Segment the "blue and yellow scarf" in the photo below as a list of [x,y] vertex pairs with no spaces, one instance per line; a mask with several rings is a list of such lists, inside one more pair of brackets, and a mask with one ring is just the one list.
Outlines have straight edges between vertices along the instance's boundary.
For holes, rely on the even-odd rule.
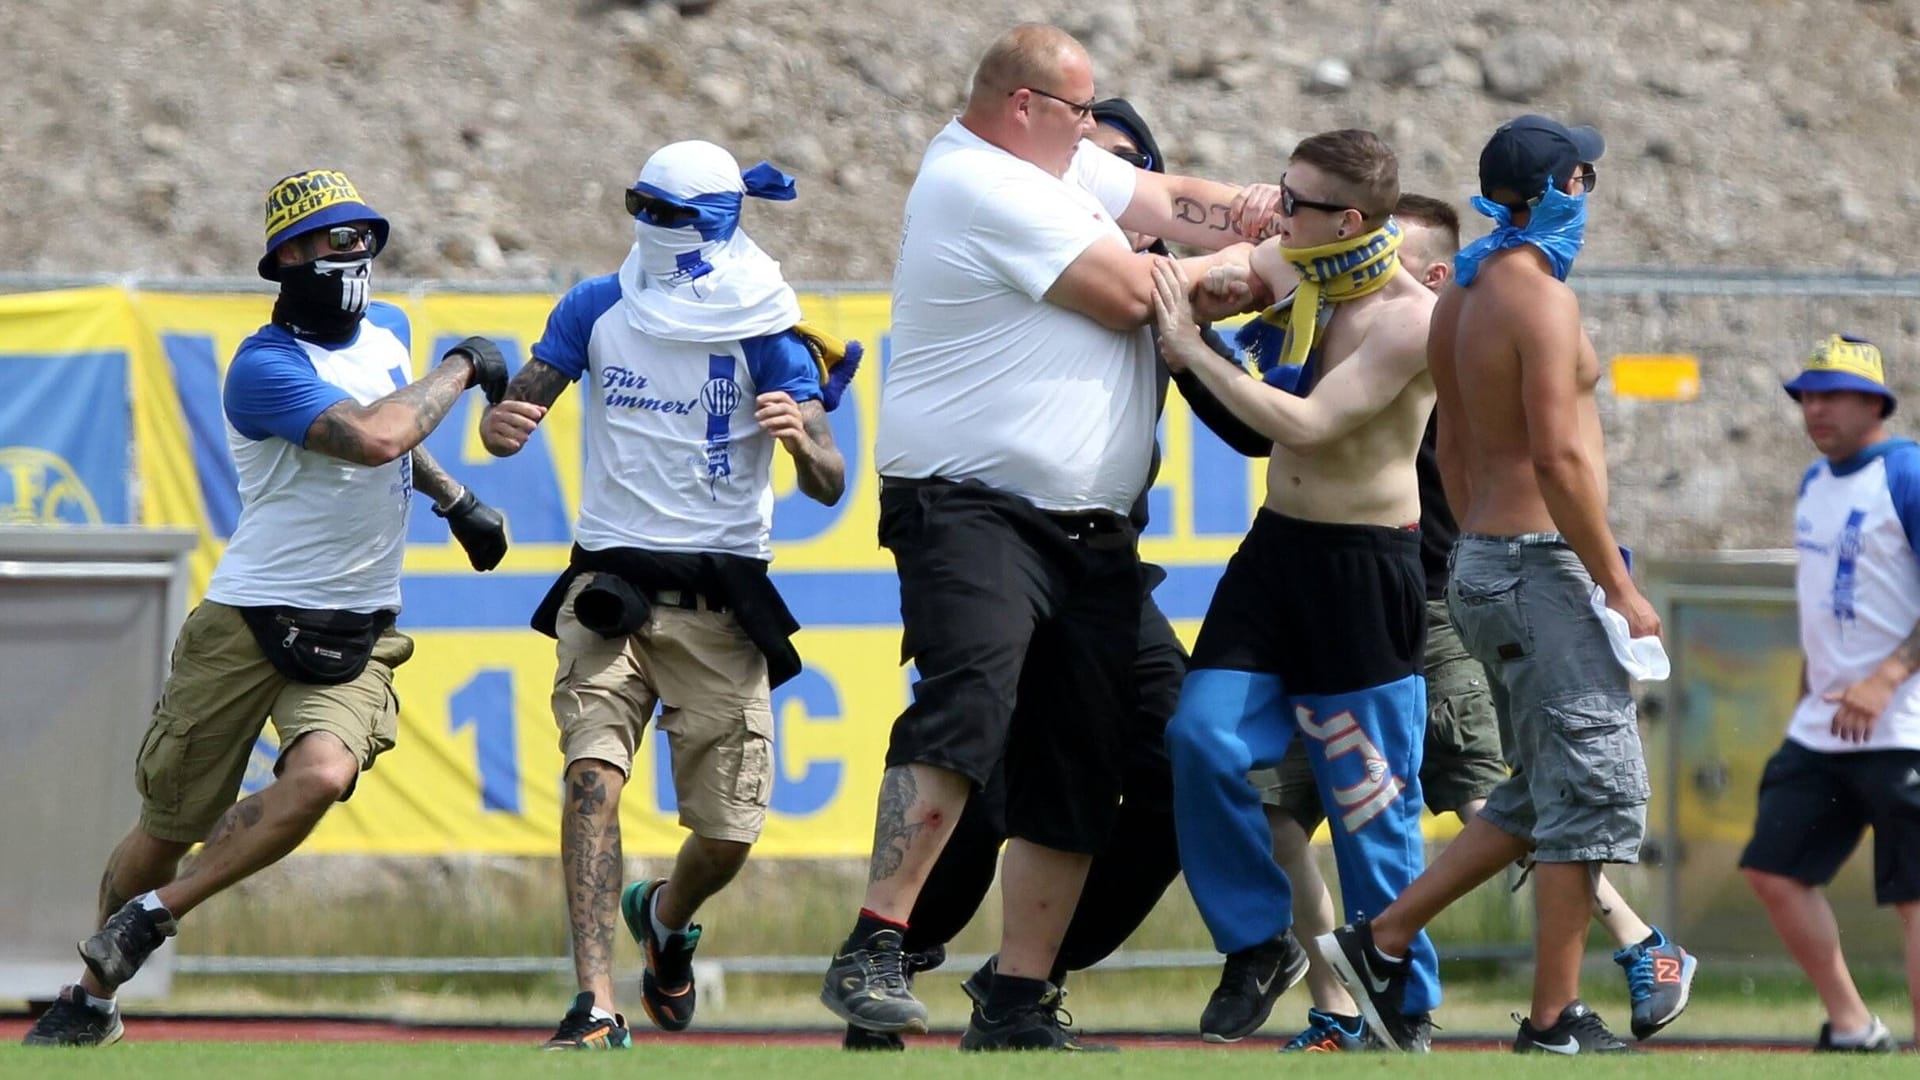
[[1397,252],[1404,236],[1398,223],[1390,217],[1383,227],[1353,239],[1309,248],[1282,248],[1282,253],[1301,279],[1294,292],[1242,327],[1234,341],[1262,375],[1277,367],[1306,365],[1319,331],[1331,320],[1334,304],[1369,295],[1385,287],[1400,269]]

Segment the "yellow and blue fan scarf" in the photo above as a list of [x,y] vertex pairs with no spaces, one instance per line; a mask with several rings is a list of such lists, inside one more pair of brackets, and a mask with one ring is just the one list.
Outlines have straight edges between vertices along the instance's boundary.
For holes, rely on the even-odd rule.
[[[1314,352],[1317,334],[1331,320],[1335,304],[1369,295],[1385,287],[1400,269],[1397,253],[1403,238],[1402,228],[1391,218],[1378,230],[1332,244],[1303,248],[1281,248],[1282,255],[1297,272],[1301,284],[1288,296],[1243,326],[1235,335],[1235,344],[1264,378],[1276,369],[1306,366]],[[1311,377],[1301,379],[1301,393],[1310,388]]]
[[802,320],[791,329],[801,339],[817,366],[823,407],[828,413],[837,409],[847,387],[858,370],[864,353],[861,343],[854,340],[842,340]]

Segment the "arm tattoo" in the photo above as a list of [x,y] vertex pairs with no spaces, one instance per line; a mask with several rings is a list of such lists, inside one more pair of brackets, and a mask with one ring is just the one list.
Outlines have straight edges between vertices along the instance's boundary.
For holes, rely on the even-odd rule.
[[[467,386],[461,367],[442,363],[420,379],[364,407],[350,400],[335,403],[316,418],[306,434],[305,448],[358,464],[382,464],[416,447],[445,417]],[[395,454],[382,456],[380,447],[397,445]]]
[[411,454],[414,488],[433,500],[434,504],[443,509],[447,508],[464,493],[465,488],[448,473],[424,447],[415,447]]
[[909,821],[908,817],[918,801],[917,783],[909,766],[894,766],[886,770],[881,786],[874,847],[871,859],[869,881],[875,882],[891,878],[901,869],[907,852],[926,824],[925,820]]
[[1174,199],[1174,211],[1176,219],[1191,224],[1204,225],[1213,231],[1229,231],[1231,227],[1229,221],[1230,205],[1220,203],[1204,204],[1190,197],[1181,196]]
[[1916,624],[1912,631],[1894,650],[1892,654],[1893,658],[1908,670],[1909,674],[1920,671],[1920,624]]
[[836,504],[845,491],[845,463],[835,446],[831,426],[821,402],[816,399],[799,403],[806,438],[811,445],[808,451],[794,454],[798,486],[808,497],[827,505]]
[[622,834],[616,804],[609,799],[604,781],[598,769],[582,769],[568,786],[568,804],[562,820],[562,857],[576,970],[582,982],[611,973],[615,935],[614,915],[622,882]]
[[530,358],[508,384],[505,394],[505,399],[526,401],[543,406],[550,406],[572,381],[564,373],[540,360]]

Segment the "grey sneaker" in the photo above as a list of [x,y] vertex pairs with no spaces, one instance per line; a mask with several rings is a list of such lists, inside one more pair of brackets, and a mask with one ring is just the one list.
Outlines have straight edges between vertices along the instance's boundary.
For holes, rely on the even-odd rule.
[[78,945],[78,950],[88,969],[106,990],[112,991],[133,977],[148,958],[165,940],[177,933],[177,923],[167,910],[149,911],[136,899],[128,902],[112,915],[98,932]]
[[1637,943],[1614,954],[1613,959],[1626,972],[1631,1006],[1631,1029],[1636,1040],[1648,1039],[1676,1019],[1688,1004],[1691,986],[1698,964],[1697,959],[1669,939],[1657,927],[1652,930],[1656,944]]
[[[906,1049],[904,1040],[898,1033],[873,1031],[849,1023],[843,1038],[842,1048],[851,1051],[902,1051]],[[945,962],[945,945],[933,945],[923,950],[904,953],[903,965],[909,989],[916,974],[937,968]]]
[[834,958],[824,978],[820,1000],[834,1014],[851,1025],[878,1032],[924,1034],[927,1030],[927,1008],[912,995],[907,979],[900,931],[882,928],[860,943],[850,938]]
[[117,1042],[123,1037],[124,1031],[117,1004],[104,1013],[87,1003],[79,986],[70,985],[63,988],[54,1002],[34,1023],[22,1041],[22,1045],[78,1047],[107,1045]]

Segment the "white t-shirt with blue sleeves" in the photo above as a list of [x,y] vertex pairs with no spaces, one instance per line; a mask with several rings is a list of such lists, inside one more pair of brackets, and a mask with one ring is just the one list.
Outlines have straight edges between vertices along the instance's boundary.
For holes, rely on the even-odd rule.
[[557,304],[530,355],[583,385],[587,454],[576,540],[587,551],[626,547],[660,552],[733,554],[771,561],[772,503],[771,467],[775,440],[763,432],[755,419],[757,395],[783,390],[799,402],[820,398],[817,368],[803,341],[792,331],[737,341],[691,343],[667,340],[642,333],[628,320],[616,274],[576,284]]
[[1900,685],[1865,743],[1844,742],[1829,731],[1837,705],[1824,700],[1870,675],[1920,623],[1920,446],[1907,439],[1889,439],[1837,464],[1820,460],[1804,474],[1796,509],[1797,587],[1801,641],[1807,663],[1808,695],[1799,703],[1787,734],[1792,741],[1821,752],[1920,748],[1920,673]]
[[404,311],[375,301],[352,340],[336,348],[301,340],[280,326],[266,325],[243,342],[228,369],[222,396],[229,445],[238,477],[242,512],[208,589],[207,599],[234,606],[284,605],[302,608],[364,612],[401,609],[400,579],[412,488],[410,454],[380,467],[359,466],[303,447],[313,420],[335,403],[350,399],[366,406],[405,385],[410,367],[410,331]]

